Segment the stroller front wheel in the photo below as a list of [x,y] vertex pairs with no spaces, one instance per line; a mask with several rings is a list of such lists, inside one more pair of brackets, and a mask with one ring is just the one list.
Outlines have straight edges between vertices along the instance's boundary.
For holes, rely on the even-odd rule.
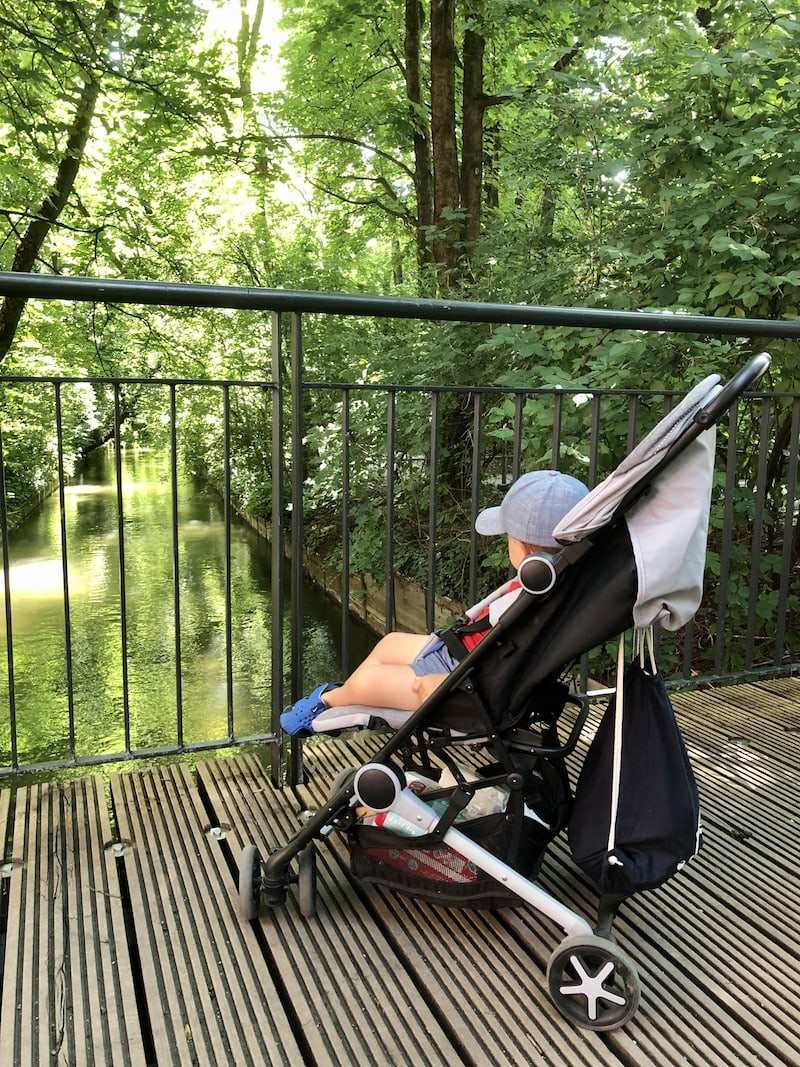
[[568,937],[556,948],[548,964],[547,977],[550,994],[559,1013],[574,1025],[597,1031],[605,1031],[619,1028],[627,1023],[637,1011],[641,989],[637,970],[631,958],[610,940],[594,935]]
[[261,860],[257,847],[253,844],[247,844],[242,849],[239,865],[238,894],[240,917],[246,921],[254,920],[258,916],[262,878],[261,871]]

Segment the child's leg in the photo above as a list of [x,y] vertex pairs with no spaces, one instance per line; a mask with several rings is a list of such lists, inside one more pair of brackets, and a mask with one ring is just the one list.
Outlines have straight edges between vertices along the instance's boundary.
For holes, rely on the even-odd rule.
[[414,690],[417,677],[409,664],[369,663],[364,661],[342,686],[327,691],[322,698],[326,706],[331,708],[352,705],[366,705],[376,707],[385,707],[414,712],[421,702]]
[[360,705],[391,707],[403,711],[414,711],[421,705],[421,698],[415,691],[417,676],[409,664],[416,659],[430,639],[428,635],[408,634],[393,631],[382,639],[342,686],[321,685],[310,694],[285,709],[280,718],[283,729],[292,736],[313,731],[313,719],[326,708]]
[[418,656],[430,639],[431,635],[413,634],[396,631],[392,631],[381,638],[355,671],[364,665],[377,663],[388,664],[409,664]]
[[352,704],[388,707],[411,711],[415,710],[421,702],[414,690],[416,675],[409,665],[419,654],[428,642],[431,636],[393,632],[384,636],[371,652],[353,672],[342,686],[327,691],[322,698],[327,707],[340,707]]

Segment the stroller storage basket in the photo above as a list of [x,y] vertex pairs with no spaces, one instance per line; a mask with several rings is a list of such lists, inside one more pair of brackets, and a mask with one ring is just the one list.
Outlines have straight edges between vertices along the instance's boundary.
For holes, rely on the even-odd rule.
[[[382,828],[356,824],[349,832],[350,869],[359,879],[433,901],[439,905],[494,908],[519,903],[519,898],[458,853],[447,846],[434,834],[410,838]],[[506,813],[500,812],[458,824],[458,829],[527,877],[534,878],[540,867],[546,846],[552,838],[551,832],[532,819],[524,818],[521,830],[515,830]]]
[[[518,896],[443,842],[437,833],[410,837],[387,828],[358,822],[349,828],[348,837],[351,870],[359,879],[448,906],[497,907],[519,902]],[[517,753],[513,764],[526,782],[523,792],[517,795],[507,794],[501,810],[474,816],[455,824],[460,831],[527,878],[533,878],[538,874],[547,846],[567,823],[572,802],[572,794],[563,757],[556,756],[545,759]],[[498,764],[483,768],[483,774],[496,774],[502,770]],[[476,791],[476,800],[482,791],[480,785]],[[554,727],[550,736],[557,741]]]

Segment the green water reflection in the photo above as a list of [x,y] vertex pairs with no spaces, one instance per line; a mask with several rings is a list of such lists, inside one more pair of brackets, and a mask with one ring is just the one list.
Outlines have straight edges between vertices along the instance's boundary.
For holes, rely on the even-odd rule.
[[[122,550],[124,554],[127,634],[123,653],[119,528],[114,454],[97,452],[65,491],[65,505],[76,756],[81,758],[125,751],[125,672],[131,750],[176,745],[179,741],[173,572],[172,500],[167,455],[129,448],[122,458]],[[71,752],[59,500],[55,494],[10,538],[11,600],[18,761],[22,764],[69,759]],[[225,531],[220,498],[183,478],[178,487],[181,650],[180,678],[184,744],[223,740],[228,736],[229,688],[226,666],[225,574]],[[236,521],[231,534],[232,654],[232,709],[234,736],[243,737],[266,731],[269,722],[272,614],[269,547],[245,525]],[[341,677],[339,608],[308,584],[304,593],[303,639],[306,689],[323,679]],[[9,680],[4,670],[0,679],[0,760],[7,765],[11,759]],[[363,627],[352,627],[350,663],[362,657],[374,639]],[[5,648],[6,623],[3,611],[1,636]],[[284,665],[288,679],[289,651],[285,650]]]

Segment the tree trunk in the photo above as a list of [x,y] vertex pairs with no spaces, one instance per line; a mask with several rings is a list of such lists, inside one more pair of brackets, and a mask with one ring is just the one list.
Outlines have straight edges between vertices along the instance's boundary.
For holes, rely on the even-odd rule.
[[414,175],[417,223],[416,227],[417,261],[420,268],[430,264],[433,259],[428,237],[433,225],[433,182],[430,138],[428,124],[423,120],[424,104],[422,92],[421,45],[423,14],[421,0],[406,0],[404,49],[406,90],[413,133]]
[[455,33],[455,0],[431,0],[431,128],[434,186],[434,220],[435,232],[433,248],[442,287],[449,288],[457,280],[458,250],[463,228],[459,217],[460,207],[459,171],[456,132],[455,84],[456,64]]
[[500,139],[499,125],[495,122],[484,128],[483,142],[484,146],[483,159],[484,185],[484,205],[489,212],[499,209],[499,198],[500,176],[497,161],[499,157]]
[[256,135],[259,131],[254,106],[252,86],[252,72],[257,54],[264,11],[264,0],[259,0],[251,23],[245,0],[240,0],[241,8],[240,26],[237,41],[237,66],[243,113],[245,121],[245,132]]
[[544,187],[542,193],[539,212],[538,235],[540,240],[545,248],[553,235],[557,203],[556,202],[556,192],[553,184],[547,183]]
[[462,161],[461,166],[461,204],[464,214],[464,232],[463,236],[466,256],[476,243],[480,235],[483,186],[483,148],[484,133],[483,126],[485,106],[483,88],[483,64],[485,48],[485,38],[469,27],[464,34],[463,61]]

